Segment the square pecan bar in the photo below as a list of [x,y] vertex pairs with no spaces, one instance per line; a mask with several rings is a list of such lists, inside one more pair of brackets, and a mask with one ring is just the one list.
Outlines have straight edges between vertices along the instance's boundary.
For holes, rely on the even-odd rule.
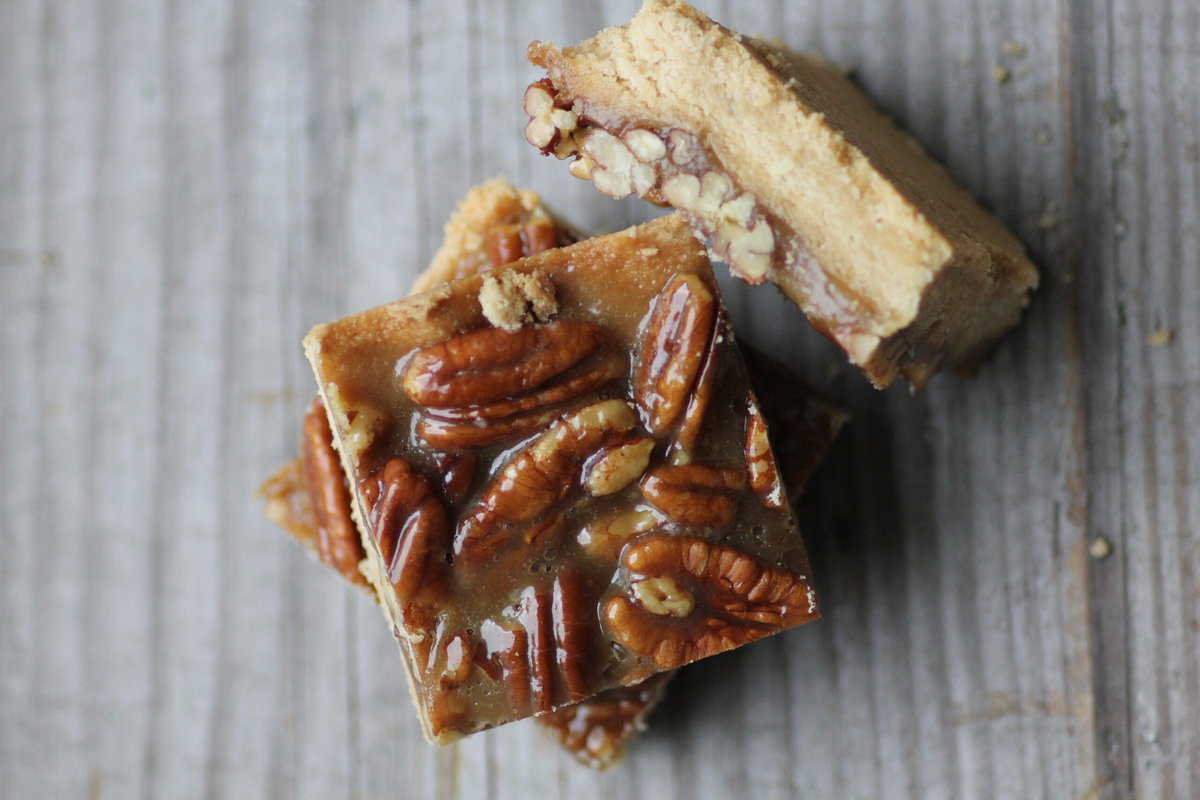
[[725,321],[709,263],[679,216],[669,218],[546,253],[312,330],[305,342],[353,496],[352,508],[368,555],[367,576],[375,586],[401,647],[412,693],[428,738],[438,742],[573,703],[816,618],[805,553],[745,368]]
[[771,280],[799,305],[817,328],[839,344],[877,387],[887,386],[900,373],[918,386],[940,367],[970,367],[1018,320],[1038,275],[1018,241],[868,99],[845,74],[813,56],[793,54],[778,46],[742,36],[715,23],[680,0],[649,0],[629,24],[606,29],[578,46],[563,48],[535,40],[528,49],[529,59],[548,73],[525,92],[526,139],[545,154],[574,159],[569,170],[612,197],[639,196],[683,211],[713,256],[726,261],[734,274],[753,285]]
[[[311,405],[302,423],[301,455],[274,473],[262,486],[268,517],[351,584],[369,589],[372,599],[379,600],[358,567],[367,556],[351,520],[349,495],[320,398]],[[431,264],[414,282],[414,293],[458,277],[464,277],[576,239],[576,234],[543,206],[536,192],[518,190],[503,179],[494,179],[472,188],[445,227],[444,241]],[[752,383],[759,397],[776,446],[783,482],[791,498],[798,496],[846,420],[845,413],[817,396],[787,368],[743,347]],[[535,718],[577,761],[600,770],[619,759],[638,732],[645,728],[645,718],[656,705],[674,672],[663,672],[639,684],[602,691],[591,698]]]

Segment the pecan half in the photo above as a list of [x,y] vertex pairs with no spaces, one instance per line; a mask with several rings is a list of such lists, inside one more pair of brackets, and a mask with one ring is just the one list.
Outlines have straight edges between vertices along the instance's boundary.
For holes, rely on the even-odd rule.
[[567,569],[556,577],[548,592],[544,587],[529,586],[522,591],[514,608],[512,619],[502,622],[488,620],[480,627],[482,646],[481,667],[491,676],[499,675],[509,687],[510,698],[519,710],[530,709],[535,713],[549,711],[556,703],[581,701],[591,692],[587,675],[588,644],[591,636],[590,625],[594,612],[589,610],[581,579],[575,571]]
[[605,351],[590,361],[582,364],[574,374],[565,376],[557,382],[533,392],[517,397],[484,404],[467,405],[455,408],[437,409],[430,413],[446,419],[465,421],[493,420],[505,418],[524,412],[559,404],[594,391],[609,382],[626,374],[625,356],[612,351]]
[[702,430],[707,410],[711,400],[715,379],[718,352],[724,337],[723,333],[726,328],[723,311],[718,310],[717,319],[707,346],[705,356],[695,383],[695,387],[689,398],[680,424],[670,450],[670,461],[675,464],[687,464],[691,462]]
[[660,435],[675,422],[683,411],[705,355],[715,320],[716,302],[712,292],[700,277],[688,274],[673,276],[655,299],[647,319],[642,346],[634,376],[634,398],[645,426],[654,435]]
[[420,415],[417,420],[415,431],[420,440],[431,447],[439,449],[453,449],[482,447],[508,440],[520,439],[546,426],[560,413],[556,409],[515,416],[506,420],[458,422],[431,415]]
[[589,610],[580,575],[572,569],[566,569],[556,578],[552,590],[552,614],[555,645],[555,659],[568,701],[577,702],[584,699],[589,693],[590,686],[587,677],[589,630],[588,620],[594,616],[594,606]]
[[455,540],[455,553],[470,560],[481,560],[493,554],[511,538],[511,524],[534,521],[574,489],[583,461],[599,448],[632,429],[636,423],[634,412],[624,400],[613,399],[595,403],[580,409],[555,422],[547,431],[519,452],[496,476],[480,498],[477,509],[461,521]]
[[632,544],[626,551],[621,564],[630,586],[630,594],[619,594],[609,599],[603,610],[604,623],[613,639],[628,650],[653,659],[658,668],[670,669],[734,648],[777,631],[817,618],[815,598],[806,580],[785,570],[762,565],[757,559],[732,547],[717,545],[698,538],[655,534]]
[[695,526],[723,526],[732,521],[737,504],[731,493],[744,486],[744,477],[740,471],[726,468],[715,468],[697,464],[682,465],[663,465],[650,470],[643,478],[640,485],[643,494],[650,503],[679,523]]
[[551,600],[545,593],[529,586],[522,594],[518,606],[517,618],[528,635],[528,653],[530,665],[530,689],[534,713],[548,711],[553,705],[554,678],[553,669],[553,637]]
[[415,472],[406,460],[396,458],[389,461],[376,475],[364,480],[361,489],[369,506],[368,525],[387,569],[388,578],[398,599],[403,601],[415,598],[419,592],[437,591],[445,580],[445,555],[449,537],[449,523],[445,509],[427,480]]
[[768,508],[777,509],[784,507],[784,491],[781,478],[774,459],[768,437],[766,424],[757,404],[752,401],[748,404],[744,447],[749,484]]
[[577,363],[600,347],[604,339],[603,329],[597,325],[576,321],[560,320],[541,326],[525,326],[513,332],[497,328],[484,328],[462,334],[417,352],[412,358],[403,378],[404,389],[411,399],[422,406],[440,408],[486,403],[530,391]]
[[333,446],[332,435],[323,401],[318,396],[313,401],[305,417],[303,425],[302,460],[305,478],[317,526],[316,549],[320,560],[336,569],[343,577],[359,585],[366,585],[365,579],[358,566],[366,556],[361,541],[350,515],[350,497],[339,458]]

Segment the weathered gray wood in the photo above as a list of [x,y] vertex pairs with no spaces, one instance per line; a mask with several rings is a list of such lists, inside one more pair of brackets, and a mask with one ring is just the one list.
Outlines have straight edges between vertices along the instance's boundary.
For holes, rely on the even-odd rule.
[[[1190,798],[1200,794],[1200,182],[1200,6],[1190,0],[701,2],[702,8],[746,33],[767,33],[838,60],[1024,238],[1044,269],[1043,285],[1024,323],[973,380],[942,376],[922,395],[873,391],[775,294],[724,281],[740,336],[777,352],[854,411],[854,420],[802,507],[826,612],[823,622],[687,669],[627,763],[601,777],[575,766],[525,722],[437,750],[422,743],[390,636],[376,609],[311,563],[261,518],[253,487],[291,452],[312,381],[297,344],[309,325],[401,295],[437,245],[442,221],[469,184],[499,173],[537,190],[585,230],[613,230],[655,213],[637,202],[609,202],[522,143],[519,92],[534,73],[522,56],[530,38],[573,42],[634,12],[637,0],[559,4],[531,0],[305,3],[216,0],[158,3],[14,0],[0,5],[0,404],[5,443],[0,460],[0,795],[98,797],[851,797]],[[1087,548],[1101,537],[1114,553],[1096,561]]]

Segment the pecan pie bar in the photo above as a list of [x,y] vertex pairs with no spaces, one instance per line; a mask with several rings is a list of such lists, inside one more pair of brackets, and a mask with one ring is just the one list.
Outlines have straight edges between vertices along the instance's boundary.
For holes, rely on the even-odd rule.
[[578,46],[563,48],[535,40],[528,49],[529,59],[548,73],[525,92],[526,139],[545,154],[574,159],[569,170],[612,197],[635,195],[682,210],[712,255],[727,262],[735,275],[750,283],[773,282],[801,307],[816,327],[839,344],[878,388],[902,374],[918,387],[940,367],[970,367],[1018,318],[1038,275],[1019,242],[886,117],[845,74],[816,58],[742,36],[715,23],[680,0],[648,0],[629,24],[604,30]]
[[505,267],[314,329],[305,340],[353,495],[354,512],[368,556],[367,576],[376,588],[399,641],[426,737],[442,743],[480,729],[558,708],[808,621],[818,616],[801,542],[746,372],[723,317],[710,267],[682,220],[674,215],[640,227],[532,256]]

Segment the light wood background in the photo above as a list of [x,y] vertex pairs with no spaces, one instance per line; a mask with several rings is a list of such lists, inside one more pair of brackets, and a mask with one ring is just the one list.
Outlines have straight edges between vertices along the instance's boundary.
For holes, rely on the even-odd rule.
[[[869,90],[1021,235],[1043,268],[1043,285],[1025,321],[974,381],[943,376],[917,397],[900,388],[876,394],[769,289],[728,288],[740,335],[790,361],[856,414],[803,509],[825,620],[687,670],[627,763],[601,777],[572,763],[525,723],[438,750],[422,743],[387,627],[369,602],[345,589],[264,521],[254,487],[295,448],[299,415],[313,388],[297,342],[310,325],[399,296],[436,246],[441,223],[470,184],[499,173],[536,190],[591,231],[615,230],[652,213],[644,204],[605,200],[523,144],[519,94],[535,73],[522,59],[530,38],[572,42],[631,15],[637,2],[180,0],[160,3],[0,0],[0,797],[96,798],[402,797],[407,798],[1200,798],[1200,5],[1193,0],[854,0],[702,2],[704,10],[747,33],[768,33],[852,67]],[[1099,538],[1112,544],[1107,559],[1088,556]]]

